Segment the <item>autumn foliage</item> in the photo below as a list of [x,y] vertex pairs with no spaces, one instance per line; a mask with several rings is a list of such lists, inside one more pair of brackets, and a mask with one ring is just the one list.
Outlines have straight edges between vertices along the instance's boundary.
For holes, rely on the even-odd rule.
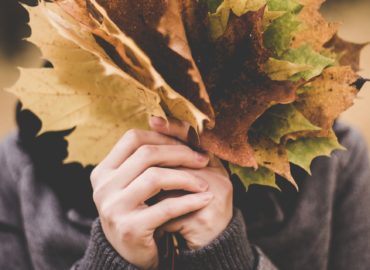
[[84,164],[96,164],[103,158],[125,131],[132,128],[148,128],[148,118],[152,115],[164,117],[170,116],[190,123],[195,135],[191,139],[192,144],[228,162],[232,173],[237,174],[245,185],[258,184],[279,188],[275,182],[275,173],[282,176],[296,186],[290,171],[290,162],[300,166],[309,172],[311,161],[317,156],[330,154],[333,150],[341,148],[331,127],[338,115],[352,105],[358,91],[356,87],[359,53],[363,45],[344,41],[336,35],[337,25],[324,20],[319,11],[322,0],[168,0],[131,1],[127,0],[56,0],[51,2],[43,1],[36,7],[28,8],[32,33],[29,40],[40,48],[44,58],[50,62],[53,68],[22,69],[20,79],[10,91],[19,97],[25,106],[35,112],[43,122],[43,131],[62,130],[76,127],[69,137],[69,161],[78,161]]

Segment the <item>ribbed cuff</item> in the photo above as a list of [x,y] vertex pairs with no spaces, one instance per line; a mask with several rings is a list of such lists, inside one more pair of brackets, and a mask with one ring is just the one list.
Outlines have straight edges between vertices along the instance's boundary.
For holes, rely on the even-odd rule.
[[97,219],[93,224],[91,232],[91,236],[89,244],[84,256],[82,260],[79,261],[77,269],[82,270],[139,270],[137,267],[131,264],[122,258],[115,250],[107,240],[102,229],[99,219]]
[[179,265],[181,269],[194,270],[223,270],[227,269],[234,270],[250,270],[254,269],[255,261],[254,253],[247,237],[245,225],[243,217],[240,211],[236,209],[232,220],[228,226],[222,234],[208,245],[198,250],[185,250],[181,251],[179,259]]

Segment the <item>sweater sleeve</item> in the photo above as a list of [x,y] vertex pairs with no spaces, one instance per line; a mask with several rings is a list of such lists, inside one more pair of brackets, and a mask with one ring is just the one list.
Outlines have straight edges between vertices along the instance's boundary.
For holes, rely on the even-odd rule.
[[370,209],[369,205],[370,201],[370,164],[368,156],[368,150],[364,141],[357,132],[351,131],[349,135],[344,139],[342,143],[349,151],[343,156],[336,191],[336,197],[333,208],[332,229],[332,234],[329,269],[343,270],[348,269],[354,269],[359,270],[364,269],[370,269]]
[[106,238],[102,229],[100,222],[98,218],[94,223],[92,227],[90,241],[87,249],[84,255],[85,256],[74,265],[71,270],[139,270],[136,266],[132,265],[119,255],[111,245]]
[[7,161],[6,156],[10,154],[5,148],[5,143],[1,143],[0,146],[0,244],[0,269],[17,269],[21,270],[32,269],[29,255],[27,251],[25,237],[22,230],[19,200],[17,195],[16,184],[17,184],[7,166]]
[[273,270],[277,269],[258,247],[253,246],[249,241],[247,237],[246,229],[243,217],[240,211],[236,209],[231,222],[222,234],[205,247],[197,250],[183,250],[180,254],[179,265],[181,269],[204,270],[223,270],[227,269],[234,270]]

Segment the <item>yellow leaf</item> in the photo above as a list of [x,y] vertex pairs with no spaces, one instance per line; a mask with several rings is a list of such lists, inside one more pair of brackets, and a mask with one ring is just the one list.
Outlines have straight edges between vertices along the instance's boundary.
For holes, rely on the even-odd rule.
[[274,80],[281,81],[288,80],[294,75],[300,72],[306,71],[311,69],[313,67],[312,66],[304,64],[298,64],[294,63],[284,60],[280,60],[273,58],[270,57],[264,66],[264,70],[271,79]]
[[229,4],[230,7],[234,14],[238,15],[236,16],[241,16],[245,14],[250,11],[256,11],[263,7],[266,3],[266,0],[228,0]]
[[275,143],[268,138],[262,135],[258,134],[257,136],[250,137],[250,142],[255,152],[256,162],[257,160],[258,165],[266,168],[275,173],[280,175],[286,179],[298,190],[298,187],[291,174],[289,161],[288,158],[288,153],[286,152],[285,145],[280,145]]
[[225,32],[228,22],[230,14],[230,8],[228,4],[228,2],[224,1],[217,9],[215,13],[209,13],[209,26],[210,36],[212,40],[215,40],[221,36]]

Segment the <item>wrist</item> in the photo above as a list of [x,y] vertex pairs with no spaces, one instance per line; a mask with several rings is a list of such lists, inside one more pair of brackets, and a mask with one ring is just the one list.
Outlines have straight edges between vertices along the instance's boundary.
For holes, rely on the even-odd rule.
[[207,245],[199,249],[195,250],[185,249],[180,251],[179,263],[186,269],[200,270],[233,269],[238,269],[248,270],[253,269],[255,262],[255,255],[247,237],[246,230],[243,217],[239,210],[235,210],[232,220],[225,230],[215,239]]
[[228,227],[233,218],[233,213],[231,210],[230,212],[226,217],[221,220],[218,220],[209,224],[210,225],[205,227],[207,228],[201,232],[200,233],[199,237],[193,237],[192,241],[187,241],[187,247],[191,250],[197,250],[202,248],[210,244],[211,243],[221,235]]

